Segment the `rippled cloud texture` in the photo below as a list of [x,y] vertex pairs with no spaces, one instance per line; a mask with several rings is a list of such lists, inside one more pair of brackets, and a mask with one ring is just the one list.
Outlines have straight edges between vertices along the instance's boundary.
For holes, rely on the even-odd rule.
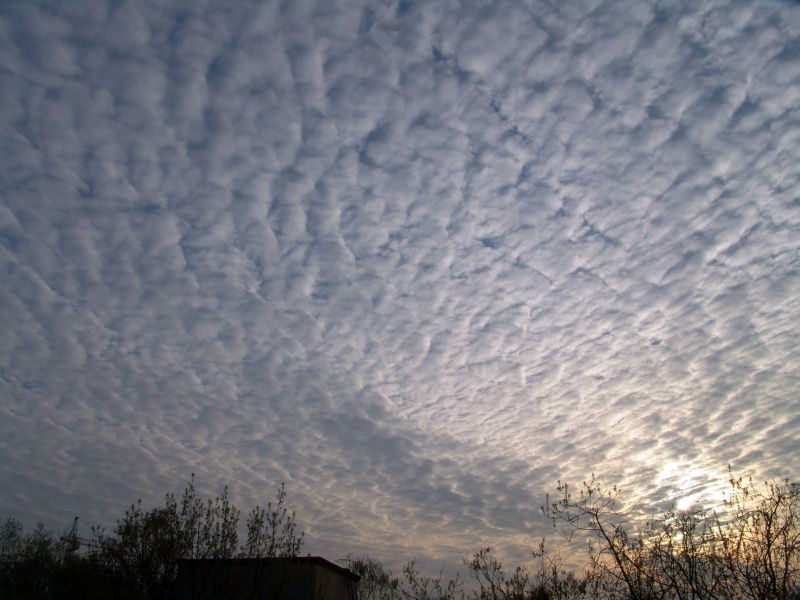
[[65,528],[74,516],[108,526],[139,496],[149,505],[182,487],[192,471],[206,496],[230,484],[232,498],[244,509],[271,499],[282,480],[307,536],[306,550],[333,559],[366,551],[394,567],[409,558],[452,563],[487,539],[515,560],[553,530],[537,509],[560,477],[578,483],[592,471],[652,501],[716,490],[729,462],[739,474],[797,476],[800,459],[798,398],[800,315],[800,7],[780,2],[325,2],[2,2],[0,12],[0,512]]

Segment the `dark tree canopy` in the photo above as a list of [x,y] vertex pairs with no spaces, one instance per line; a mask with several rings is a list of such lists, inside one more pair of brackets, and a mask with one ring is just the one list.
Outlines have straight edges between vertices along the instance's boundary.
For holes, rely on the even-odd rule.
[[14,518],[6,520],[0,529],[0,598],[128,598],[162,600],[172,597],[178,571],[178,561],[184,559],[210,559],[288,557],[298,557],[303,541],[303,533],[297,531],[295,515],[285,507],[286,494],[284,486],[280,486],[275,501],[252,510],[246,522],[246,541],[240,545],[238,535],[240,512],[228,499],[227,488],[217,498],[204,500],[196,495],[193,474],[180,499],[168,493],[163,506],[145,509],[140,500],[131,506],[117,523],[111,536],[99,528],[93,528],[91,540],[77,540],[75,530],[59,536],[40,525],[31,533],[25,536],[23,528]]
[[[422,574],[415,560],[408,561],[397,578],[370,556],[350,557],[340,562],[361,578],[358,584],[360,600],[569,600],[593,598],[611,600],[800,600],[800,486],[785,479],[758,484],[730,476],[730,490],[718,512],[693,508],[685,511],[673,510],[642,523],[622,501],[621,490],[593,477],[575,493],[570,485],[559,482],[555,495],[541,508],[560,536],[570,541],[576,534],[591,541],[589,560],[580,576],[566,569],[560,555],[547,552],[544,539],[527,563],[507,570],[488,544],[464,560],[473,589],[460,579],[447,580]],[[146,509],[139,500],[118,520],[111,535],[94,527],[91,539],[79,539],[75,530],[59,535],[40,524],[29,533],[12,517],[0,524],[0,599],[105,598],[163,600],[174,597],[180,565],[188,559],[203,559],[189,564],[216,564],[215,559],[274,559],[298,557],[305,535],[297,530],[295,515],[286,508],[286,491],[281,484],[274,501],[251,510],[245,524],[246,536],[241,543],[238,537],[240,512],[228,499],[227,488],[216,498],[204,500],[196,495],[193,476],[179,499],[168,493],[163,506]],[[202,588],[208,590],[209,572],[204,568]],[[218,587],[213,597],[225,597],[224,587]]]

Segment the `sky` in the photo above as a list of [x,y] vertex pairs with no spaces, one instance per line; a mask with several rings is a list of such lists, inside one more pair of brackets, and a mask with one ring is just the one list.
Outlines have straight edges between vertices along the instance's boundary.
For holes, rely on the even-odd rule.
[[273,499],[281,481],[307,539],[303,550],[332,560],[366,552],[396,571],[408,559],[451,568],[486,541],[513,565],[554,531],[539,509],[560,478],[577,486],[593,472],[647,507],[720,501],[729,463],[737,476],[800,477],[800,111],[800,5],[774,1],[263,1],[4,1],[0,7],[0,515],[64,530],[80,515],[83,536],[94,523],[110,528],[134,500],[160,506],[166,492],[180,493],[193,472],[202,496],[228,491],[243,512]]

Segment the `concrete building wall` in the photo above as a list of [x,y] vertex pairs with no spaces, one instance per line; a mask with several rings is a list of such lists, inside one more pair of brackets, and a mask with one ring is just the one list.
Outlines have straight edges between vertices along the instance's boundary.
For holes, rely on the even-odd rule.
[[239,600],[357,600],[357,583],[359,578],[351,572],[320,557],[304,557],[293,559],[251,559],[187,560],[179,561],[178,575],[175,588],[175,600]]

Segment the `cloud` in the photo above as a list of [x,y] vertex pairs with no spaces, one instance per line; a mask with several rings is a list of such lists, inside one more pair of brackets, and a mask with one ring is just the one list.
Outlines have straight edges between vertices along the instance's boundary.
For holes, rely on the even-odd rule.
[[266,502],[283,480],[313,552],[337,559],[348,551],[368,552],[395,568],[414,555],[433,569],[444,561],[450,568],[485,539],[518,561],[549,529],[537,509],[558,478],[580,482],[593,471],[654,503],[673,495],[716,494],[729,462],[742,474],[797,470],[793,409],[798,367],[792,360],[798,319],[796,103],[798,11],[787,3],[687,6],[428,3],[240,4],[232,8],[139,4],[112,5],[5,4],[0,10],[1,105],[0,300],[0,432],[2,512],[63,527],[75,516],[108,526],[137,497],[154,504],[196,472],[201,493],[214,494],[226,483],[242,508]]

